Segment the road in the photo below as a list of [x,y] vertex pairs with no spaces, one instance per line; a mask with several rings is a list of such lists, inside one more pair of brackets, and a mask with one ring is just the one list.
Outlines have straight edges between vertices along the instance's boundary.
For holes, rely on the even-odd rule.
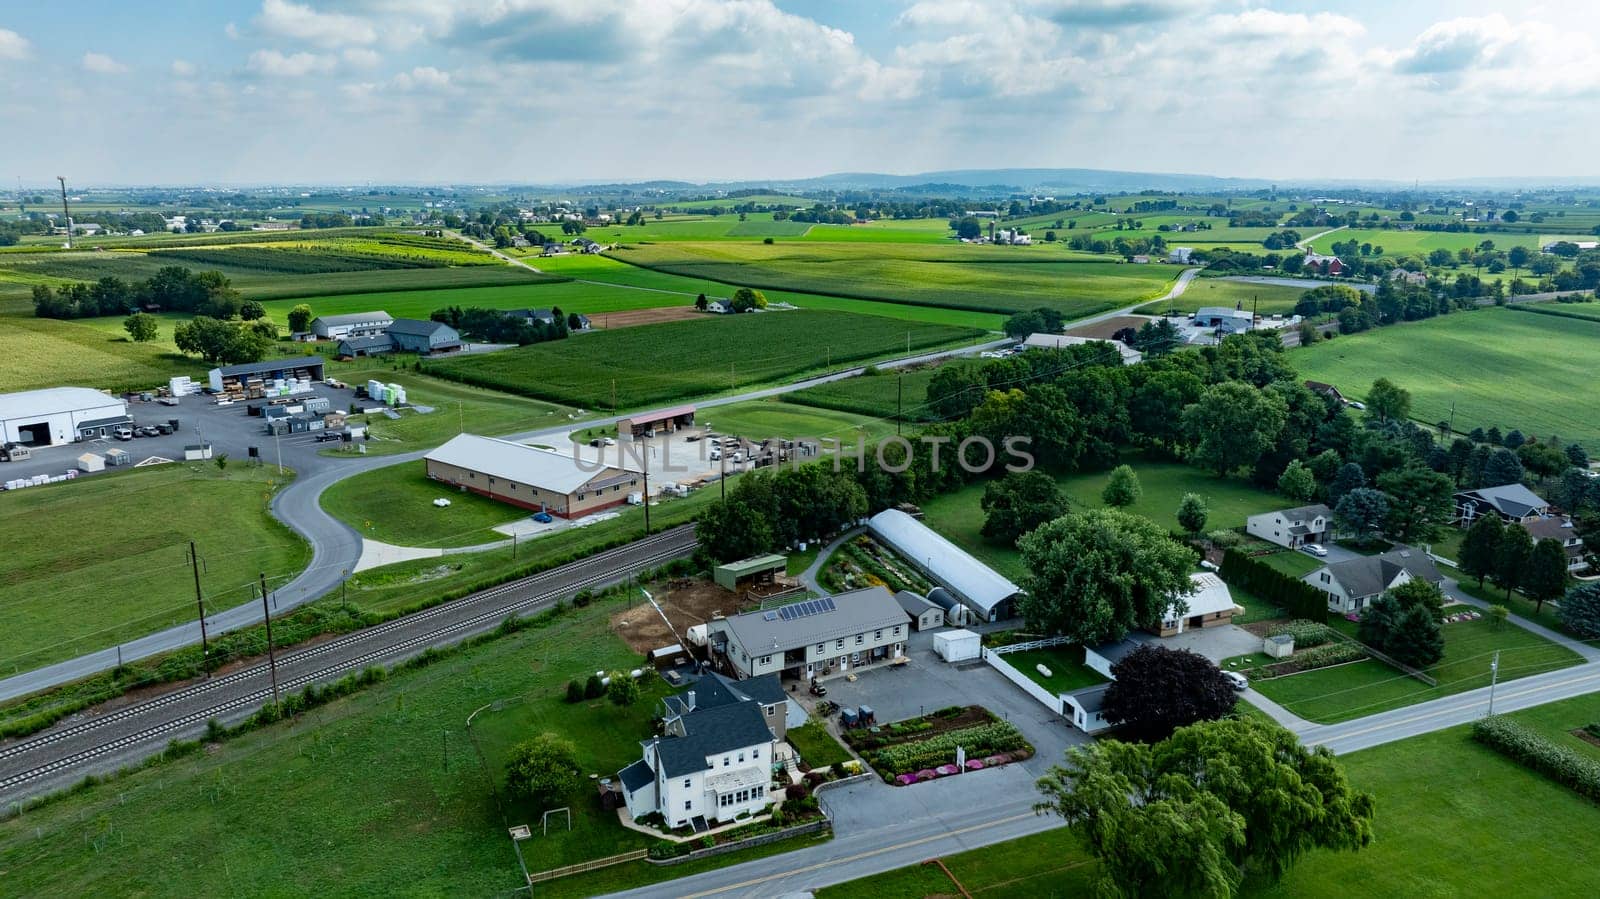
[[[341,459],[336,467],[322,466],[278,491],[271,506],[274,515],[306,540],[312,550],[312,561],[298,576],[271,591],[274,615],[332,593],[360,559],[362,543],[359,532],[321,509],[320,495],[337,481],[386,466],[417,462],[427,450],[401,454]],[[0,702],[13,699],[112,669],[118,665],[200,643],[200,628],[197,620],[141,637],[122,644],[0,680]],[[702,409],[771,397],[862,374],[865,366],[855,366],[800,381],[700,401],[695,404]],[[557,444],[567,441],[569,433],[578,427],[609,426],[628,413],[620,414],[503,436],[512,440]],[[252,625],[262,620],[259,603],[245,603],[207,616],[207,634],[216,634]],[[917,354],[877,364],[878,369],[891,369],[995,349],[1011,343],[1003,339],[966,347]],[[285,449],[285,464],[294,469],[297,456]],[[306,444],[295,452],[317,453],[317,444]]]
[[[641,571],[691,554],[695,548],[694,527],[687,524],[587,558],[356,632],[282,652],[277,663],[277,685],[281,693],[294,692],[311,683],[327,683],[371,666],[389,667],[428,648],[451,645],[499,626],[507,617],[532,615],[584,588],[601,588],[627,580]],[[0,803],[10,803],[68,786],[89,774],[105,772],[138,761],[167,745],[168,740],[193,738],[203,732],[210,719],[232,724],[251,714],[272,698],[272,685],[268,664],[254,663],[120,709],[96,709],[22,741],[0,746]]]

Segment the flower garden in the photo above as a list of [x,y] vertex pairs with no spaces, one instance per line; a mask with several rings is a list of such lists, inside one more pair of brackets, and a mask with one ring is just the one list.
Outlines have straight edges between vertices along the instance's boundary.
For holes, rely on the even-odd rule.
[[[1023,760],[1032,756],[1034,749],[1015,727],[979,706],[950,706],[924,716],[869,729],[848,732],[844,738],[889,784],[903,786]],[[958,748],[964,751],[958,765]]]

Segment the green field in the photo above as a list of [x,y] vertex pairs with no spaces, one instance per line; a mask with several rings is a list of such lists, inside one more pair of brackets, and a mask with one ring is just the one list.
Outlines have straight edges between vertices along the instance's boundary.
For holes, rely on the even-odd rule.
[[1515,232],[1490,233],[1345,229],[1328,234],[1311,242],[1310,246],[1319,252],[1330,252],[1332,243],[1354,240],[1383,248],[1383,255],[1393,257],[1414,255],[1425,256],[1435,249],[1444,249],[1454,253],[1461,249],[1476,249],[1484,240],[1492,241],[1497,249],[1504,251],[1520,245],[1537,253],[1541,239],[1541,226],[1533,226],[1536,230],[1529,233]]
[[761,399],[702,409],[698,416],[700,423],[713,428],[720,433],[738,435],[755,441],[770,437],[834,439],[844,444],[854,444],[858,437],[870,443],[895,432],[893,422],[847,412],[798,406],[775,399]]
[[[1239,479],[1220,479],[1199,469],[1179,463],[1144,460],[1136,457],[1127,459],[1138,475],[1144,492],[1140,500],[1126,510],[1148,517],[1163,527],[1177,531],[1176,511],[1184,493],[1193,492],[1203,496],[1209,508],[1208,530],[1243,527],[1247,515],[1282,507],[1285,501],[1275,494],[1260,490]],[[980,536],[984,517],[980,503],[986,483],[979,482],[931,499],[924,506],[926,523],[1008,577],[1015,580],[1027,574],[1019,554],[1014,548],[995,545]],[[1057,477],[1074,510],[1101,507],[1101,493],[1110,472],[1093,472]]]
[[249,467],[240,459],[221,472],[212,464],[175,464],[105,473],[75,481],[0,493],[0,531],[14,535],[0,567],[0,672],[23,671],[126,641],[197,617],[194,587],[187,555],[189,540],[195,540],[206,567],[202,587],[211,612],[254,600],[257,574],[264,571],[274,586],[290,579],[308,563],[311,554],[303,541],[267,513],[267,500],[284,481],[273,467]]
[[[336,482],[320,496],[321,506],[330,514],[358,529],[364,536],[403,546],[428,547],[455,547],[491,543],[510,539],[492,528],[529,516],[530,512],[428,479],[421,460],[365,472]],[[447,498],[452,505],[442,508],[431,505],[436,498]]]
[[587,408],[629,409],[767,383],[863,360],[898,355],[907,351],[974,341],[983,336],[981,331],[836,312],[804,310],[715,317],[594,333],[497,353],[453,358],[427,364],[428,372],[474,384]]
[[[636,757],[660,686],[629,709],[601,701],[572,706],[562,701],[566,681],[599,670],[635,667],[639,659],[606,629],[605,620],[618,606],[606,602],[415,670],[308,713],[294,722],[267,727],[197,754],[70,795],[0,823],[0,870],[6,871],[7,895],[380,895],[399,891],[411,895],[492,895],[512,890],[521,878],[506,832],[507,823],[531,823],[536,836],[521,849],[533,871],[650,845],[651,838],[622,828],[613,816],[601,816],[591,794],[573,798],[572,831],[554,826],[543,836],[536,811],[513,804],[499,810],[464,723],[474,709],[499,701],[474,722],[491,767],[511,743],[545,730],[555,731],[578,743],[584,771],[609,775]],[[683,875],[705,866],[735,863],[751,856],[738,854],[684,866],[658,867],[641,861],[539,886],[541,896],[582,896]],[[768,854],[806,844],[800,841],[765,848]]]
[[828,732],[822,722],[812,718],[799,728],[788,729],[786,739],[795,749],[804,761],[814,769],[842,763],[853,758],[832,734]]
[[799,291],[899,303],[1002,313],[1047,306],[1074,317],[1163,295],[1178,269],[1164,266],[1136,266],[1064,250],[1058,246],[1017,247],[875,243],[802,243],[748,244],[686,243],[630,245],[613,252],[624,261],[683,276],[770,289]]
[[1361,397],[1376,378],[1387,377],[1412,393],[1412,417],[1429,425],[1450,418],[1454,407],[1454,428],[1459,432],[1494,426],[1544,438],[1558,434],[1563,440],[1582,443],[1592,454],[1600,451],[1600,420],[1588,413],[1600,398],[1600,384],[1592,375],[1600,366],[1600,323],[1489,308],[1350,335],[1293,352],[1291,357],[1304,377],[1334,384],[1347,396]]
[[1208,278],[1200,277],[1191,281],[1182,295],[1174,299],[1150,304],[1138,310],[1141,314],[1160,314],[1172,311],[1192,313],[1203,307],[1228,307],[1257,311],[1263,315],[1291,313],[1302,294],[1317,284],[1309,281],[1305,287],[1254,283],[1221,278]]
[[945,362],[908,368],[899,368],[827,383],[784,395],[785,402],[851,412],[887,419],[898,418],[905,421],[932,421],[937,417],[927,406],[927,389],[935,373],[943,366],[952,365],[970,366],[980,364],[976,360],[955,359]]
[[[1572,860],[1583,857],[1600,821],[1600,806],[1472,741],[1463,726],[1358,752],[1341,759],[1353,786],[1375,794],[1374,843],[1358,853],[1315,851],[1303,857],[1280,883],[1247,880],[1239,895],[1253,899],[1325,899],[1525,895],[1578,896],[1600,893],[1600,870]],[[1099,872],[1097,862],[1071,830],[1060,828],[942,858],[970,895],[987,899],[1090,896]],[[820,899],[910,899],[958,892],[936,866],[914,865],[817,891]],[[1600,699],[1589,695],[1516,713],[1513,717],[1579,753],[1600,759],[1600,750],[1568,734],[1571,729],[1600,719]]]
[[0,382],[7,391],[71,385],[113,390],[144,389],[163,384],[173,375],[203,376],[206,366],[195,358],[181,356],[171,344],[171,324],[162,323],[163,340],[145,344],[132,343],[120,330],[120,319],[114,321],[119,333],[89,324],[93,320],[65,321],[18,316],[0,316]]
[[1381,712],[1489,685],[1490,664],[1496,650],[1501,652],[1499,679],[1503,682],[1581,663],[1576,653],[1508,623],[1498,628],[1486,619],[1444,625],[1445,657],[1426,672],[1440,682],[1434,688],[1374,659],[1253,682],[1254,688],[1301,717],[1320,723],[1332,723]]
[[[1083,647],[1073,645],[1020,651],[1004,655],[1003,659],[1012,665],[1024,675],[1053,693],[1067,693],[1106,682],[1102,676],[1085,665]],[[1052,672],[1047,677],[1036,668],[1040,663]]]
[[[380,414],[350,417],[350,423],[368,426],[371,439],[365,443],[367,454],[386,454],[433,448],[462,432],[497,435],[554,427],[572,421],[577,412],[559,406],[376,364],[370,358],[332,364],[328,373],[352,384],[364,384],[369,378],[405,386],[409,403],[434,409],[426,414],[403,409],[397,421]],[[347,452],[353,444],[340,444],[338,448],[326,451],[331,454]]]

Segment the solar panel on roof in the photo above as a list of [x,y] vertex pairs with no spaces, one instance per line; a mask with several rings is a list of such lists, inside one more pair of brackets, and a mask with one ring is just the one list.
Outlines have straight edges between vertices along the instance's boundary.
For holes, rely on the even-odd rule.
[[831,596],[822,598],[807,600],[784,606],[779,611],[779,616],[786,621],[807,617],[829,611],[834,611],[836,607]]
[[771,621],[779,619],[776,613],[770,611],[763,614],[764,620]]

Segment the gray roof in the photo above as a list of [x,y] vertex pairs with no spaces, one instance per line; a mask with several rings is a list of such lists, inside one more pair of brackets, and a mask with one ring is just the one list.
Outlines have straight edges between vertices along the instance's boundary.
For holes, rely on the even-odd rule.
[[77,427],[80,430],[131,423],[132,418],[126,414],[118,416],[85,421],[79,423]]
[[1101,644],[1087,649],[1114,664],[1118,662],[1148,642],[1149,638],[1142,634],[1131,632],[1120,641]]
[[221,376],[232,376],[295,370],[300,368],[325,366],[325,360],[320,356],[291,357],[223,367],[219,369]]
[[959,605],[959,601],[944,587],[935,587],[929,591],[927,598],[929,602],[947,611]]
[[[1389,551],[1379,555],[1362,557],[1329,564],[1325,568],[1352,598],[1377,595],[1385,591],[1403,569],[1412,577],[1437,584],[1443,579],[1433,561],[1422,549],[1397,544]],[[1305,581],[1313,583],[1318,571],[1306,576]]]
[[1022,588],[1001,575],[932,529],[903,512],[891,509],[878,513],[869,520],[869,528],[873,534],[914,564],[921,567],[958,597],[980,609],[987,615],[1003,602],[1022,592]]
[[1520,524],[1535,540],[1542,539],[1555,539],[1563,542],[1574,539],[1578,536],[1571,519],[1562,517],[1544,517]]
[[785,702],[786,698],[776,672],[743,680],[735,680],[715,672],[711,672],[698,680],[688,689],[665,699],[664,703],[669,714],[688,714],[688,694],[693,691],[696,710],[711,708],[742,702],[754,702],[766,705],[773,705]]
[[1319,503],[1283,510],[1278,513],[1287,521],[1293,523],[1303,522],[1318,517],[1331,518],[1333,514],[1331,509],[1324,504]]
[[737,702],[709,708],[698,708],[680,718],[685,731],[683,736],[659,737],[656,742],[663,772],[668,778],[709,769],[706,757],[731,750],[768,742],[774,738],[759,704],[752,702]]
[[447,324],[430,320],[409,319],[404,318],[394,320],[386,330],[392,334],[396,333],[414,336],[430,337],[442,330],[451,333],[451,339],[458,339],[459,334]]
[[1104,696],[1110,685],[1108,682],[1078,690],[1068,694],[1086,713],[1092,714],[1100,712],[1104,703]]
[[1479,488],[1474,490],[1457,493],[1457,498],[1482,501],[1490,505],[1505,515],[1519,518],[1548,508],[1548,503],[1521,483]]
[[347,350],[353,351],[362,350],[370,350],[380,348],[389,349],[393,348],[393,340],[386,334],[342,339],[337,347],[342,351]]
[[919,617],[928,611],[942,608],[919,594],[909,591],[900,591],[895,594],[895,599],[906,613],[914,617]]
[[721,623],[745,651],[753,655],[762,655],[783,651],[908,622],[908,616],[888,590],[880,585],[832,595],[832,609],[785,619],[776,610],[748,612],[723,619]]
[[532,485],[562,493],[572,493],[591,482],[614,475],[618,467],[608,463],[598,467],[594,458],[585,459],[582,465],[571,455],[499,439],[470,434],[460,434],[441,446],[427,453],[425,459],[520,483]]
[[619,771],[619,777],[625,789],[630,792],[635,792],[651,784],[654,779],[654,774],[642,758]]
[[332,326],[361,324],[381,321],[392,322],[393,318],[387,311],[378,310],[365,312],[319,316],[314,319],[312,323],[314,325],[319,322],[325,325]]

